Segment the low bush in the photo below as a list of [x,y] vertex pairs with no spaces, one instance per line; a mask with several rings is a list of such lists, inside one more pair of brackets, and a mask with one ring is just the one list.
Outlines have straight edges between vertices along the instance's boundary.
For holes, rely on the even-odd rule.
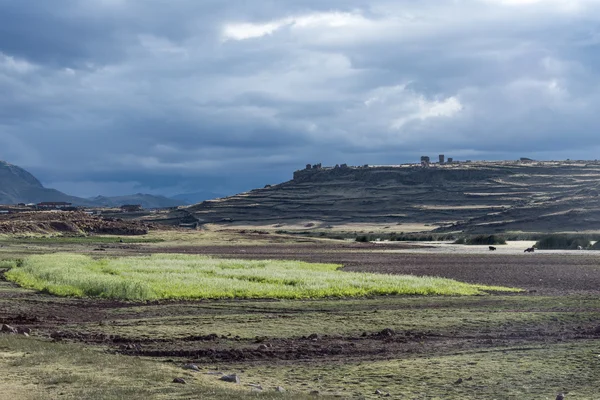
[[493,235],[476,235],[478,236],[464,237],[460,238],[454,242],[455,244],[476,245],[501,245],[506,244],[506,240],[503,236]]
[[357,236],[355,240],[356,242],[367,243],[365,242],[370,242],[370,237],[366,235],[359,235],[361,236]]
[[585,249],[590,247],[591,244],[589,238],[584,236],[576,236],[561,234],[555,234],[551,235],[548,235],[537,241],[534,247],[541,249],[561,249],[565,250],[576,249],[580,247]]

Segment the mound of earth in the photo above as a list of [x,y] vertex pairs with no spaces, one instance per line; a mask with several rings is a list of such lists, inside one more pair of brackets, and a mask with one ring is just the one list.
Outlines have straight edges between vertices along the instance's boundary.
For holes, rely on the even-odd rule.
[[126,235],[140,235],[147,234],[150,229],[155,228],[154,225],[132,220],[124,220],[94,216],[81,212],[25,212],[14,214],[0,215],[0,234],[12,234],[35,233],[43,234],[54,233],[79,234],[103,234]]
[[401,166],[312,168],[295,172],[291,181],[221,199],[202,202],[186,209],[202,223],[222,223],[226,222],[264,224],[288,223],[294,221],[322,221],[328,224],[341,224],[353,222],[418,223],[437,224],[442,231],[497,232],[512,230],[535,231],[554,231],[595,229],[600,221],[600,162],[564,162],[485,162],[438,164],[425,168],[414,165]]

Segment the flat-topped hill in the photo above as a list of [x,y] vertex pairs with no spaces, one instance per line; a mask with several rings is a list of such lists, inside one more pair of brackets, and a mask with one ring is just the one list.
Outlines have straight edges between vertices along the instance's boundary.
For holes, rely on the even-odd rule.
[[215,223],[228,221],[268,225],[296,221],[320,221],[333,224],[354,222],[421,223],[436,224],[446,231],[463,230],[474,232],[489,232],[509,230],[537,231],[596,230],[600,228],[600,161],[561,161],[557,162],[482,162],[443,164],[434,164],[428,167],[414,165],[317,168],[296,171],[291,181],[221,199],[208,201],[192,206],[188,210],[203,223]]

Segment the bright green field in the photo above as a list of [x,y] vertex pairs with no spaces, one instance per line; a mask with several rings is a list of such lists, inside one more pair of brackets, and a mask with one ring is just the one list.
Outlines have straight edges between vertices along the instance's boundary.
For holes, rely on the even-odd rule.
[[340,266],[332,264],[315,264],[293,261],[275,261],[227,260],[202,256],[162,254],[140,257],[131,257],[96,259],[83,255],[64,253],[30,256],[6,273],[7,278],[25,287],[61,296],[98,297],[129,300],[234,298],[274,298],[285,299],[387,295],[476,295],[491,291],[517,291],[508,288],[473,285],[442,278],[422,277],[346,272],[339,271]]

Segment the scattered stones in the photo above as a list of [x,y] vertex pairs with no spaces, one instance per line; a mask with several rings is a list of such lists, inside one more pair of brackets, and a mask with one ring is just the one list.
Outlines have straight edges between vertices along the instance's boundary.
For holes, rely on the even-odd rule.
[[27,336],[31,334],[31,329],[27,327],[19,327],[15,329],[17,329],[18,333],[24,334],[28,335]]
[[183,367],[183,369],[196,371],[199,372],[200,370],[200,368],[195,364],[185,364]]
[[277,386],[275,390],[278,392],[282,393],[286,391],[283,387],[279,386]]
[[178,377],[174,379],[173,379],[172,383],[182,384],[186,384],[187,383],[184,378]]
[[218,378],[222,381],[231,383],[240,384],[240,379],[238,375],[237,374],[234,374],[230,375],[223,375],[222,377]]
[[17,329],[9,325],[5,324],[4,323],[0,329],[1,332],[12,334],[16,334],[18,333]]

